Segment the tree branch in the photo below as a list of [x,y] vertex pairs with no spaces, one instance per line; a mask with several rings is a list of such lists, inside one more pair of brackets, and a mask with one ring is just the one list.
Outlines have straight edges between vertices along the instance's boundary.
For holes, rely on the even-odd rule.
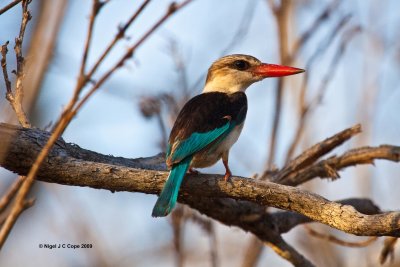
[[292,173],[301,169],[317,161],[319,158],[328,153],[338,146],[345,142],[355,135],[361,132],[361,126],[362,125],[358,124],[354,126],[336,134],[313,146],[305,151],[300,155],[287,164],[274,178],[272,181],[279,182]]
[[369,237],[368,239],[361,241],[355,242],[342,240],[335,236],[330,234],[321,233],[309,227],[305,226],[306,229],[310,235],[336,244],[338,245],[357,248],[358,247],[365,247],[370,245],[377,240],[376,236]]
[[[187,0],[179,4],[172,3],[165,14],[132,46],[128,50],[121,59],[102,76],[98,82],[94,84],[92,88],[87,92],[83,98],[79,100],[80,93],[82,90],[86,80],[79,78],[72,97],[66,106],[63,112],[60,116],[53,130],[52,134],[47,141],[33,163],[32,162],[30,172],[27,172],[26,178],[17,195],[12,211],[0,231],[0,248],[4,243],[5,239],[10,231],[16,220],[23,209],[22,203],[28,192],[37,174],[42,163],[47,157],[54,144],[55,144],[84,103],[90,98],[93,93],[97,91],[104,82],[131,57],[137,48],[160,26],[170,17],[180,9],[190,3],[193,0]],[[24,14],[23,22],[26,21],[25,24],[30,18],[30,14],[27,7],[31,0],[23,0]],[[20,38],[16,38],[16,48],[18,43],[22,43],[22,38],[24,36],[20,34]],[[16,88],[19,88],[18,84],[19,62],[17,62],[17,82]],[[25,28],[25,26],[21,25],[21,33]],[[17,49],[15,49],[17,56],[17,61],[19,58]],[[21,56],[21,62],[23,62],[23,58]],[[17,110],[14,111],[18,114]]]
[[381,265],[383,265],[390,256],[391,261],[392,260],[394,259],[394,248],[398,238],[391,237],[387,237],[384,242],[384,246],[381,252],[379,259]]
[[0,9],[0,15],[1,15],[10,9],[15,6],[23,0],[13,0],[15,1],[11,2],[4,7]]
[[374,164],[374,160],[379,159],[383,159],[395,162],[400,162],[400,146],[383,145],[376,147],[362,147],[350,150],[340,156],[333,156],[327,159],[314,164],[304,169],[293,173],[279,181],[282,184],[295,186],[296,185],[301,184],[316,177],[336,179],[340,177],[338,170],[361,164]]
[[310,267],[314,266],[310,261],[305,258],[299,253],[294,248],[284,241],[280,234],[276,234],[275,230],[274,232],[270,233],[269,235],[271,239],[271,242],[266,242],[266,245],[270,246],[275,252],[283,258],[290,262],[295,266]]
[[[259,181],[253,179],[233,177],[229,183],[224,182],[221,175],[203,175],[197,175],[194,180],[192,175],[188,175],[182,185],[179,201],[189,205],[207,215],[229,225],[235,225],[253,233],[263,240],[269,240],[265,233],[265,228],[259,228],[253,223],[265,220],[265,223],[272,223],[267,220],[270,215],[261,211],[267,206],[298,212],[311,219],[352,234],[366,236],[400,236],[400,212],[392,212],[370,215],[360,213],[352,206],[332,202],[313,193],[287,186]],[[67,185],[85,186],[113,191],[121,191],[140,192],[150,194],[158,194],[161,190],[167,177],[167,172],[163,171],[164,166],[162,154],[149,158],[133,159],[133,160],[103,155],[83,149],[75,145],[65,143],[62,139],[59,139],[40,169],[37,179],[42,181]],[[35,129],[25,129],[0,123],[0,165],[10,170],[23,175],[29,171],[31,165],[49,137],[49,133]],[[346,158],[341,164],[348,167],[350,162],[370,162],[376,158],[400,160],[400,147],[390,146],[385,146],[382,153],[382,147],[357,149],[335,158]],[[255,208],[249,202],[259,205],[258,212],[252,214],[246,213],[248,217],[238,217],[236,210]],[[220,208],[229,201],[231,208]]]

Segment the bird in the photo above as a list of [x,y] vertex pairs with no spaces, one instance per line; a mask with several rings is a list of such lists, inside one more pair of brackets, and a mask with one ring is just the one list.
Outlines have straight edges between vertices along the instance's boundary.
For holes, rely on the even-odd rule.
[[228,164],[229,152],[232,146],[238,139],[243,127],[247,111],[247,98],[245,92],[250,85],[269,77],[281,77],[301,73],[306,70],[287,66],[263,63],[253,56],[241,54],[234,54],[225,56],[217,60],[210,66],[202,93],[190,99],[183,107],[179,113],[170,134],[166,151],[166,164],[170,172],[165,184],[156,202],[152,212],[152,217],[165,217],[172,211],[176,203],[180,186],[186,173],[199,173],[193,168],[205,168],[213,165],[221,159],[225,168],[224,180],[228,181],[232,174]]

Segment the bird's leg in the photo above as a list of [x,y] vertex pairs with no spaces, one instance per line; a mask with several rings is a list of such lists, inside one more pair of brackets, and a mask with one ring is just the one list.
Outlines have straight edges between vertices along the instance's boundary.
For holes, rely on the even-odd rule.
[[224,178],[225,182],[227,182],[232,175],[232,174],[228,165],[229,151],[223,153],[222,158],[223,163],[226,170]]
[[190,167],[188,171],[189,175],[190,174],[198,175],[199,173],[200,172],[196,170],[191,167]]

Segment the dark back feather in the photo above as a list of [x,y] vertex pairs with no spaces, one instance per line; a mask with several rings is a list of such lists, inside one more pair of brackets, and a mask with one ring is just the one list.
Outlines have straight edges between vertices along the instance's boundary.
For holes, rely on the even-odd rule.
[[228,94],[220,92],[210,92],[198,95],[189,100],[184,106],[180,112],[174,125],[170,135],[169,142],[171,144],[178,140],[183,140],[187,138],[194,132],[202,133],[210,131],[220,127],[226,124],[226,116],[230,116],[232,120],[239,124],[245,119],[247,108],[247,100],[246,95],[242,92],[237,92],[232,94]]

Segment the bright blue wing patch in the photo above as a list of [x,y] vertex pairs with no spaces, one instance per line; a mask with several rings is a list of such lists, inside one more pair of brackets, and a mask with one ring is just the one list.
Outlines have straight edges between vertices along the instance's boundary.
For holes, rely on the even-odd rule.
[[198,133],[196,132],[186,139],[181,141],[176,141],[179,142],[175,149],[172,152],[170,146],[168,147],[167,152],[167,157],[170,157],[172,162],[178,162],[190,155],[191,155],[199,151],[214,141],[219,137],[225,133],[230,127],[230,120],[226,124],[221,127],[208,132],[202,133]]
[[247,108],[248,107],[243,107],[239,112],[237,117],[236,120],[231,120],[228,129],[222,134],[221,135],[215,143],[209,148],[208,153],[209,154],[210,154],[214,153],[219,146],[221,142],[225,139],[236,126],[239,125],[244,122],[246,116]]

